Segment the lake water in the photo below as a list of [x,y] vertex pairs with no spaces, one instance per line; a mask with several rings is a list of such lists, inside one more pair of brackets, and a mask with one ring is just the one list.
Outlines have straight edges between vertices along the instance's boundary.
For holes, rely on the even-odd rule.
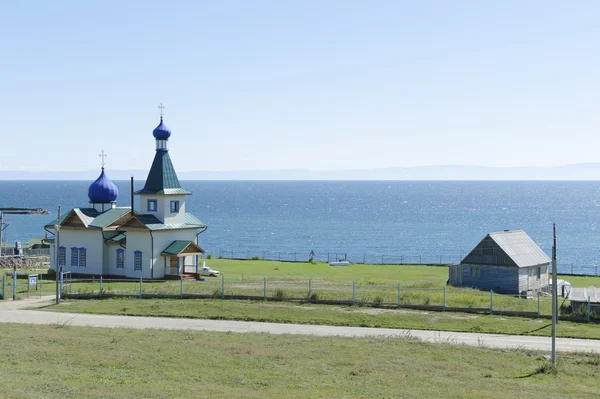
[[[384,262],[413,261],[444,262],[457,262],[489,232],[507,229],[523,229],[549,254],[552,243],[552,222],[557,223],[559,264],[562,271],[580,271],[592,272],[600,259],[600,233],[597,228],[600,211],[600,181],[555,182],[507,181],[285,181],[183,181],[182,186],[195,193],[187,199],[186,208],[210,227],[200,237],[200,245],[215,256],[255,256],[288,259],[306,259],[312,250],[321,259],[346,253],[350,261]],[[87,191],[90,181],[0,181],[0,206],[37,207],[48,209],[52,215],[7,215],[6,219],[10,224],[5,232],[6,242],[44,236],[43,225],[56,216],[56,208],[60,204],[64,212],[71,208],[88,206]],[[129,181],[116,181],[120,191],[119,206],[129,206]],[[136,182],[139,189],[144,182]]]

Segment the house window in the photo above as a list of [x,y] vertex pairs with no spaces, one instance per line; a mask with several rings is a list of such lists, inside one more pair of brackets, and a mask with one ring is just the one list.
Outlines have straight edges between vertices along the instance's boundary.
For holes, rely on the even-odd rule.
[[120,248],[116,250],[116,268],[119,269],[124,269],[124,250]]
[[170,201],[170,212],[173,213],[178,213],[179,211],[180,206],[180,201]]
[[62,246],[60,247],[59,248],[59,254],[58,265],[61,266],[65,266],[66,264],[66,248]]
[[73,247],[71,249],[71,267],[77,267],[79,263],[78,250],[77,248]]
[[480,277],[480,267],[478,266],[471,266],[471,277]]
[[537,267],[536,270],[536,275],[537,279],[540,279],[541,277],[541,267]]
[[140,251],[135,251],[134,254],[134,271],[142,271],[142,252]]
[[147,202],[147,208],[148,212],[157,212],[157,200],[155,199],[148,199]]
[[86,255],[86,248],[79,248],[79,267],[86,267],[87,256]]

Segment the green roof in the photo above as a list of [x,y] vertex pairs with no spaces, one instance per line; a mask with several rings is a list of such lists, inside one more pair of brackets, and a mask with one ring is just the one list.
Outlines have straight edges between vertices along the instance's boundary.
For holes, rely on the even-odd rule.
[[136,215],[137,219],[143,223],[151,230],[164,230],[175,229],[198,228],[202,228],[207,227],[200,220],[190,213],[186,213],[185,216],[184,223],[177,223],[165,224],[160,222],[154,215],[144,214]]
[[157,151],[143,189],[136,192],[136,194],[181,194],[186,195],[191,193],[183,189],[180,184],[176,173],[170,158],[168,151]]
[[175,240],[164,250],[162,251],[161,255],[171,255],[178,256],[187,248],[191,245],[194,250],[193,252],[204,253],[205,251],[203,250],[192,241],[186,240]]
[[[71,212],[75,212],[82,221],[86,227],[100,214],[96,209],[92,208],[73,208],[72,210],[63,214],[61,213],[60,223],[62,224],[66,218]],[[45,227],[55,227],[57,219],[55,218],[45,225]]]
[[110,238],[106,239],[106,242],[119,242],[119,243],[125,240],[126,238],[126,233],[120,233]]
[[100,214],[96,217],[93,220],[89,225],[89,227],[104,228],[108,226],[112,223],[125,215],[130,212],[131,212],[131,208],[118,207],[120,208],[113,208]]

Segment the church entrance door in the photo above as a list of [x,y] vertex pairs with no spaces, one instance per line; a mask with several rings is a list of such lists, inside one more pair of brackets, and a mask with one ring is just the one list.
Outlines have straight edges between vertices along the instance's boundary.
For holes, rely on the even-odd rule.
[[170,259],[170,274],[173,275],[179,275],[179,258],[176,256],[171,256]]

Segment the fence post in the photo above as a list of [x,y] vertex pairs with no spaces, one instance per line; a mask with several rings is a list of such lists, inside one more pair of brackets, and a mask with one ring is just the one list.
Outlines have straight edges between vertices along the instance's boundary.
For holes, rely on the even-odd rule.
[[490,314],[493,314],[493,290],[490,290]]
[[267,298],[267,280],[265,275],[263,283],[263,298],[266,302]]
[[442,262],[442,255],[440,255],[440,259],[439,263],[441,266]]
[[595,265],[595,274],[597,277],[598,273],[598,265]]
[[401,294],[400,283],[398,283],[397,290],[397,305],[399,309],[401,305]]
[[366,256],[367,255],[363,254],[363,264],[366,264]]
[[40,284],[40,298],[42,297],[43,281],[43,274],[40,273],[39,286]]
[[234,252],[232,249],[231,254],[231,259],[234,259]]
[[295,255],[297,255],[295,251],[294,256],[294,262],[298,261],[297,260],[297,256]]
[[246,259],[250,259],[249,250],[247,250],[247,255]]
[[16,298],[17,288],[16,290],[17,284],[17,278],[16,267],[15,270],[13,272],[13,300],[17,299]]
[[537,311],[538,315],[538,318],[540,318],[541,313],[540,296],[541,296],[539,291],[538,294],[538,313]]
[[102,297],[103,293],[103,278],[104,277],[100,276],[100,283],[99,296]]
[[3,273],[2,278],[2,292],[1,290],[2,295],[2,299],[5,299],[5,277],[6,277]]
[[143,290],[143,279],[144,278],[140,277],[140,288],[139,297],[142,298]]
[[385,263],[384,262],[384,255],[382,255],[381,264]]
[[311,279],[309,279],[308,284],[308,303],[311,303],[312,289],[312,284]]
[[446,286],[444,286],[443,289],[443,311],[446,311]]
[[281,252],[279,252],[278,255],[278,260],[281,261]]
[[327,262],[330,263],[330,254],[328,251],[327,256]]
[[221,299],[224,299],[224,290],[225,288],[224,275],[222,275],[221,293]]
[[183,276],[180,276],[180,297],[183,297]]
[[404,255],[400,254],[400,264],[403,264],[403,256]]
[[590,298],[588,295],[588,299],[587,314],[587,321],[589,324],[590,320],[591,306],[590,302]]
[[423,255],[419,254],[419,264],[422,264],[422,256]]
[[573,274],[573,262],[571,265],[571,274]]
[[354,305],[356,304],[355,287],[355,281],[352,281],[352,304]]

